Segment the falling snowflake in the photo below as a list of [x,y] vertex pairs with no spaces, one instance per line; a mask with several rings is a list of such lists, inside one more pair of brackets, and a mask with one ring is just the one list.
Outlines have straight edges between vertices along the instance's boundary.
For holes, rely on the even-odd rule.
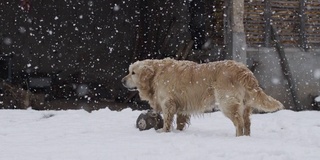
[[5,43],[3,44],[10,45],[12,44],[12,39],[7,37],[5,38],[4,38],[3,42]]
[[271,80],[272,84],[280,84],[280,79],[278,78],[273,77]]
[[88,6],[92,7],[93,5],[93,1],[89,1],[88,4]]
[[20,28],[18,29],[21,34],[25,33],[26,32],[26,28],[21,26],[22,27],[18,27]]
[[320,79],[320,69],[315,69],[314,72],[314,76],[316,79]]
[[50,36],[51,35],[53,34],[52,30],[47,30],[47,32]]
[[112,9],[115,11],[119,11],[120,7],[119,5],[115,4],[114,8]]

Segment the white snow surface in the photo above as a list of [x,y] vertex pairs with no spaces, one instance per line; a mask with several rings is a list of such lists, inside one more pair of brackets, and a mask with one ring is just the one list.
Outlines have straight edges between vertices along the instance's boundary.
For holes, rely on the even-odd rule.
[[319,96],[315,98],[315,102],[320,102],[320,96]]
[[295,112],[287,110],[266,114],[252,114],[251,136],[235,137],[235,129],[230,120],[223,116],[221,112],[208,113],[200,116],[192,117],[191,124],[183,131],[174,130],[168,134],[152,129],[145,131],[139,131],[135,126],[135,122],[141,111],[133,111],[126,109],[120,112],[111,111],[105,108],[91,113],[80,110],[54,111],[16,110],[0,110],[0,160],[136,160],[211,160],[298,160],[304,159],[309,160],[320,160],[320,112],[312,111]]

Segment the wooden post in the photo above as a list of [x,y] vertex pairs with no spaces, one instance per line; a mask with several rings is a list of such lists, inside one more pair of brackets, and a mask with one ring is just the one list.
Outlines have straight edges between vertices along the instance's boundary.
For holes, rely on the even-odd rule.
[[306,27],[305,29],[306,16],[305,12],[306,0],[300,0],[299,8],[300,26],[300,30],[299,34],[300,38],[300,42],[301,48],[302,48],[306,51],[308,47],[306,41]]
[[230,56],[228,57],[239,62],[241,62],[246,65],[246,52],[247,48],[246,41],[246,36],[244,30],[244,23],[243,18],[244,20],[244,0],[230,0],[230,4],[231,14],[227,16],[231,16],[231,47],[231,58]]
[[265,0],[264,16],[265,22],[265,28],[264,43],[265,47],[270,47],[270,42],[271,26],[271,5],[270,0]]

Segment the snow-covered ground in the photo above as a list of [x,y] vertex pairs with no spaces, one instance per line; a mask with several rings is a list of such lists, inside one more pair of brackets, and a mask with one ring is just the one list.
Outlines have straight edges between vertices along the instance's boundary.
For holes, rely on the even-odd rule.
[[186,130],[181,132],[175,130],[170,133],[160,133],[152,129],[147,131],[140,131],[135,128],[135,122],[138,116],[141,112],[128,109],[118,112],[103,109],[89,113],[82,110],[54,111],[12,110],[0,110],[0,160],[121,160],[125,159],[132,160],[152,160],[156,159],[167,160],[207,160],[212,159],[217,160],[221,159],[244,160],[320,160],[320,112],[313,111],[295,112],[287,110],[283,110],[275,113],[265,114],[256,114],[251,116],[252,122],[252,135],[249,137],[235,137],[235,129],[230,120],[224,117],[221,112],[210,113],[200,116],[191,118],[191,124]]

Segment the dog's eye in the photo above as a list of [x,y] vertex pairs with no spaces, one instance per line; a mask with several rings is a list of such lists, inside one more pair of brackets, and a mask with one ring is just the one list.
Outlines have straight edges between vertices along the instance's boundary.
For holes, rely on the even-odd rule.
[[130,74],[134,75],[136,73],[132,71],[132,73]]

